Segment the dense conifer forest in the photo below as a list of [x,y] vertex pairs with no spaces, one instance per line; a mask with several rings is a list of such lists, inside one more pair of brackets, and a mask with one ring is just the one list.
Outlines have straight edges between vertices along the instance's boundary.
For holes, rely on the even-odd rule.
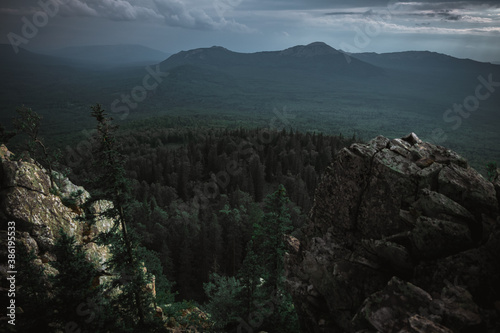
[[[73,183],[85,186],[91,197],[84,206],[102,199],[112,201],[113,208],[104,213],[116,219],[118,233],[101,236],[101,242],[111,245],[113,257],[107,264],[117,272],[130,272],[117,283],[132,279],[135,283],[122,283],[120,305],[103,296],[103,289],[88,291],[88,285],[97,273],[82,258],[82,252],[70,237],[62,235],[56,250],[66,259],[56,269],[68,272],[56,278],[53,300],[75,303],[86,297],[93,297],[107,316],[117,316],[123,318],[111,329],[138,329],[155,326],[146,309],[152,300],[146,298],[141,289],[155,275],[156,294],[154,302],[162,308],[164,313],[181,323],[185,309],[200,308],[208,317],[197,328],[216,332],[240,330],[257,313],[261,318],[256,327],[263,329],[272,325],[275,332],[293,332],[299,329],[292,301],[284,286],[283,265],[286,233],[301,238],[301,229],[313,204],[315,190],[323,172],[340,149],[354,142],[355,138],[301,132],[288,128],[281,129],[179,125],[183,119],[168,120],[169,125],[140,123],[120,129],[100,106],[92,106],[92,115],[97,121],[96,129],[88,140],[79,143],[75,149],[49,147],[38,134],[44,123],[37,113],[25,107],[18,109],[19,116],[14,122],[18,134],[12,141],[12,148],[20,152],[18,158],[33,157],[48,170],[58,170],[68,176]],[[42,305],[49,310],[57,306],[33,285],[25,296],[44,295],[37,303],[27,304],[28,314],[35,311],[33,305]],[[109,319],[103,318],[88,327],[99,332],[111,328]],[[23,267],[36,275],[42,273],[26,260]],[[14,134],[2,128],[2,142],[8,142]],[[78,279],[81,289],[73,283],[79,266],[85,272]],[[50,327],[59,317],[49,316],[44,322]],[[148,267],[148,273],[142,273],[141,265]],[[31,320],[26,320],[26,328],[35,323]],[[71,287],[77,291],[65,297]],[[76,199],[81,193],[73,193]]]
[[[283,184],[290,201],[287,205],[290,211],[293,230],[299,229],[312,205],[315,188],[322,173],[338,150],[354,141],[354,139],[313,133],[302,133],[291,130],[245,129],[181,128],[128,130],[118,134],[119,147],[126,160],[125,167],[132,189],[133,204],[131,209],[135,226],[140,234],[146,247],[158,254],[164,268],[164,274],[171,281],[175,282],[174,290],[178,292],[177,300],[188,299],[204,301],[203,283],[207,281],[211,272],[234,277],[241,268],[252,233],[253,225],[263,217],[263,198],[277,190],[279,184]],[[76,183],[85,183],[85,179],[91,178],[90,159],[86,159],[87,163],[81,163],[72,169],[72,180]]]

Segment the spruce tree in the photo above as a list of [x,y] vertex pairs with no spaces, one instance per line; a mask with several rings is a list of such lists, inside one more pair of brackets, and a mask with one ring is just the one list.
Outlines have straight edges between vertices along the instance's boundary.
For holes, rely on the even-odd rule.
[[92,106],[92,115],[97,121],[97,131],[94,138],[93,161],[93,178],[90,182],[91,194],[93,202],[104,199],[112,202],[112,207],[103,212],[105,216],[114,220],[115,224],[111,231],[102,238],[110,245],[112,256],[108,263],[109,268],[120,276],[112,283],[112,287],[117,287],[119,291],[115,304],[122,314],[121,319],[128,328],[136,326],[143,327],[152,311],[147,308],[152,304],[151,294],[144,291],[148,280],[143,265],[137,256],[138,239],[134,237],[128,230],[127,213],[131,200],[129,182],[126,175],[124,158],[119,151],[115,133],[118,127],[112,124],[112,118],[108,117],[101,105]]
[[42,117],[30,108],[23,106],[16,109],[18,117],[13,119],[13,124],[16,130],[17,134],[22,134],[28,137],[27,138],[23,147],[35,161],[35,162],[48,169],[49,173],[49,177],[51,184],[51,189],[54,188],[54,177],[53,175],[54,167],[58,162],[60,156],[60,152],[51,152],[40,135],[40,128]]
[[241,293],[242,305],[244,309],[244,312],[247,316],[255,310],[255,302],[262,298],[264,296],[258,294],[258,287],[261,283],[261,279],[264,273],[259,256],[255,253],[254,249],[253,241],[249,241],[247,247],[246,255],[241,268],[238,273],[238,277],[243,286]]
[[285,245],[284,236],[292,230],[290,215],[287,205],[289,201],[287,196],[285,186],[279,185],[278,190],[266,197],[265,204],[265,213],[260,222],[255,224],[253,237],[256,248],[256,252],[259,253],[260,258],[265,271],[265,276],[261,277],[265,280],[265,285],[275,291],[282,289],[283,262],[285,251]]
[[290,297],[284,286],[284,257],[286,249],[285,244],[285,235],[292,231],[292,224],[288,206],[289,201],[284,185],[279,185],[277,191],[267,196],[265,200],[265,214],[254,226],[254,233],[250,245],[254,247],[249,249],[240,275],[245,286],[246,293],[245,297],[248,308],[260,313],[265,319],[260,329],[268,329],[272,328],[274,332],[298,332],[298,320]]
[[16,318],[16,326],[17,332],[52,332],[53,328],[50,326],[55,312],[55,308],[50,296],[50,285],[42,263],[38,264],[34,261],[37,257],[32,249],[30,252],[23,242],[16,242],[17,260],[17,271],[20,272],[16,277],[16,306],[23,310]]
[[81,245],[77,245],[74,237],[66,234],[61,229],[57,240],[52,251],[58,260],[49,263],[60,273],[51,277],[53,298],[53,303],[57,311],[53,317],[53,323],[62,330],[69,331],[75,331],[79,330],[96,332],[110,328],[101,317],[104,313],[104,299],[102,286],[98,286],[99,272],[95,264],[87,260],[85,251]]
[[243,287],[240,281],[235,277],[220,276],[216,273],[211,273],[209,282],[203,285],[204,290],[209,300],[204,308],[211,316],[211,320],[214,324],[213,328],[218,332],[221,330],[230,331],[237,325],[238,321],[242,314],[241,299],[241,294]]

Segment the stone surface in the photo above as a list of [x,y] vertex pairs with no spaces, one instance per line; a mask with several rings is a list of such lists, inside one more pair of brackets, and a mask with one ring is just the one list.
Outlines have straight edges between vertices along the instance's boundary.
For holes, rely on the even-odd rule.
[[[53,251],[53,246],[60,235],[60,228],[67,234],[74,237],[77,245],[81,245],[85,252],[86,258],[97,265],[99,273],[92,282],[94,287],[101,284],[106,288],[117,275],[106,264],[112,256],[108,246],[100,245],[96,242],[97,236],[104,232],[109,232],[116,222],[104,214],[108,209],[112,208],[112,203],[104,200],[93,202],[89,207],[83,203],[91,196],[83,187],[75,185],[70,181],[57,172],[53,172],[53,185],[52,189],[48,172],[31,159],[26,159],[22,161],[11,161],[7,150],[0,147],[0,215],[0,235],[3,240],[7,240],[7,226],[9,221],[15,222],[16,231],[15,239],[26,246],[27,250],[36,254],[32,264],[44,267],[44,276],[47,281],[60,273],[50,264],[58,260]],[[144,291],[156,297],[156,288],[155,277],[151,274],[147,274],[152,278],[144,287]],[[0,263],[0,278],[6,279],[9,271],[6,261]],[[7,246],[1,246],[0,253],[3,257],[7,257]],[[116,287],[107,295],[112,297],[121,291]],[[197,307],[194,311],[204,315]],[[159,317],[163,318],[162,314],[156,312]],[[148,273],[145,266],[143,272]],[[17,286],[19,288],[23,288],[22,284]],[[116,229],[121,230],[120,226]]]
[[303,239],[290,239],[286,263],[287,285],[298,311],[302,332],[453,332],[494,330],[498,326],[499,314],[494,307],[500,296],[500,254],[499,181],[489,182],[469,166],[466,160],[454,152],[443,147],[424,142],[413,133],[403,138],[391,140],[380,136],[365,144],[355,144],[339,153],[324,175],[318,187],[308,223],[302,231]]
[[497,174],[495,179],[494,182],[495,189],[498,203],[499,208],[500,206],[500,168],[498,169],[497,170]]
[[[33,160],[21,161],[12,161],[2,156],[0,167],[0,217],[2,229],[1,234],[6,233],[5,229],[8,221],[14,221],[16,225],[16,239],[25,245],[29,252],[33,250],[36,257],[33,261],[39,265],[43,265],[47,274],[58,274],[49,263],[58,260],[51,252],[52,247],[59,236],[60,228],[69,235],[74,236],[77,244],[83,244],[88,258],[99,265],[102,271],[106,271],[105,262],[110,256],[109,248],[94,243],[94,238],[101,232],[108,231],[114,222],[106,218],[98,218],[96,223],[91,226],[77,218],[82,212],[77,213],[74,208],[63,204],[64,198],[70,198],[72,193],[81,191],[82,195],[76,201],[76,206],[81,205],[85,199],[89,197],[88,192],[82,187],[72,184],[68,179],[57,173],[54,174],[55,178],[56,189],[50,189],[50,180],[46,170],[37,165]],[[92,205],[88,214],[97,214],[105,210],[111,203],[103,201]],[[4,262],[1,266],[2,275],[6,271]]]
[[472,247],[473,243],[471,238],[470,231],[468,227],[458,223],[435,219],[423,216],[418,218],[416,226],[411,232],[412,248],[412,252],[415,258],[434,258],[441,257],[458,252]]

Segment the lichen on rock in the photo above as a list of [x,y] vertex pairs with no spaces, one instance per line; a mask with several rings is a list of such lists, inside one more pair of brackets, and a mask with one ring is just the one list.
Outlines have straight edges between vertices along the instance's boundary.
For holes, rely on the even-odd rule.
[[[80,199],[84,200],[90,196],[84,188],[73,184],[60,174],[55,173],[57,189],[51,189],[51,184],[48,172],[32,160],[20,161],[13,161],[3,157],[0,162],[0,217],[3,228],[7,226],[8,220],[16,223],[16,240],[25,245],[28,251],[33,251],[36,257],[33,262],[42,266],[51,274],[57,273],[49,263],[58,259],[50,252],[61,230],[74,238],[77,244],[83,245],[87,252],[87,258],[98,264],[103,272],[106,268],[104,264],[110,255],[109,247],[94,243],[95,238],[99,233],[110,230],[113,222],[109,218],[99,217],[95,224],[90,225],[78,218],[83,212],[77,212],[63,203],[63,199],[73,193],[80,191],[82,195]],[[92,204],[89,214],[98,214],[108,207],[111,203],[103,201]],[[2,263],[2,273],[6,272],[5,267]],[[77,203],[83,205],[83,201]]]

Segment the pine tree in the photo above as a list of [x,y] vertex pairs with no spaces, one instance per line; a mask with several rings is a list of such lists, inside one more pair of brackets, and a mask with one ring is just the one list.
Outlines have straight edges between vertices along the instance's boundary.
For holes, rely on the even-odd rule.
[[89,331],[98,332],[99,328],[108,329],[112,327],[106,327],[104,318],[99,318],[104,312],[104,303],[103,290],[101,286],[95,285],[95,281],[99,278],[99,273],[95,265],[87,260],[85,252],[81,245],[76,245],[75,238],[66,234],[60,229],[59,236],[54,246],[53,253],[58,260],[50,263],[59,273],[51,278],[52,282],[52,292],[54,295],[54,305],[57,311],[52,322],[57,325],[60,329],[67,330],[71,327],[75,330]]
[[16,243],[17,259],[17,271],[22,272],[16,276],[16,305],[24,310],[16,318],[16,326],[17,332],[52,332],[53,329],[50,324],[54,315],[55,309],[49,293],[50,287],[43,265],[39,264],[35,264],[34,259],[37,258],[33,250],[30,252],[22,242]]
[[245,207],[241,206],[238,208],[231,209],[227,203],[223,209],[219,211],[221,215],[225,233],[225,249],[227,253],[226,271],[229,275],[234,276],[239,268],[242,257],[241,253],[243,251],[241,239],[243,227],[242,222],[242,215],[247,213]]
[[[146,329],[156,325],[151,307],[155,302],[151,291],[147,290],[147,286],[152,280],[151,273],[146,271],[145,267],[143,262],[138,260],[139,256],[139,244],[137,236],[134,232],[130,232],[129,236],[134,256],[131,264],[127,259],[128,251],[124,241],[122,233],[113,233],[108,236],[108,243],[112,254],[111,258],[107,263],[111,271],[115,272],[118,275],[108,283],[106,288],[113,291],[110,303],[116,315],[117,326],[121,332],[134,332],[147,331]],[[141,318],[141,311],[142,311],[143,318]]]
[[211,319],[214,323],[214,328],[217,330],[225,329],[225,331],[231,331],[232,326],[235,326],[242,314],[241,301],[241,294],[243,287],[240,281],[234,277],[221,276],[215,273],[210,275],[210,280],[208,283],[204,283],[203,288],[209,300],[204,309],[211,315]]
[[57,163],[60,156],[59,152],[51,152],[40,135],[40,128],[42,117],[36,112],[32,111],[32,109],[24,106],[17,109],[18,117],[13,119],[14,126],[17,132],[16,134],[23,134],[28,137],[25,143],[25,148],[36,163],[41,163],[42,166],[48,168],[49,173],[49,177],[51,184],[51,188],[54,188],[54,177],[53,175],[54,167]]
[[265,213],[261,221],[254,226],[254,235],[253,237],[257,252],[262,260],[262,264],[265,269],[265,276],[263,276],[266,285],[275,291],[282,288],[283,259],[285,252],[285,245],[284,236],[292,230],[290,215],[287,205],[289,201],[284,185],[279,185],[278,190],[272,194],[268,195],[265,201]]
[[255,252],[253,248],[253,241],[249,241],[247,247],[246,255],[241,268],[238,273],[238,276],[243,286],[241,294],[242,304],[246,315],[250,314],[255,308],[255,302],[262,296],[257,294],[258,287],[261,283],[261,278],[264,274],[263,268],[261,264],[259,256]]
[[92,106],[92,115],[97,121],[97,132],[94,139],[93,162],[93,179],[90,183],[92,201],[104,199],[112,202],[112,207],[103,213],[108,217],[116,221],[115,226],[104,239],[108,242],[111,249],[112,257],[108,263],[110,269],[119,274],[119,278],[113,282],[112,287],[119,287],[120,292],[117,298],[116,307],[120,309],[122,314],[121,318],[127,327],[132,327],[136,324],[140,327],[144,326],[149,313],[148,308],[152,301],[149,293],[143,292],[148,281],[142,263],[138,260],[137,253],[138,240],[129,233],[127,221],[127,211],[131,201],[129,184],[124,166],[124,159],[118,149],[115,133],[117,126],[113,125],[101,105]]
[[265,178],[264,180],[265,174],[265,168],[261,163],[258,155],[253,155],[249,161],[249,171],[251,178],[253,182],[254,196],[256,202],[261,202],[263,198],[264,188]]
[[[259,304],[264,308],[263,304],[271,304],[272,311],[262,313],[266,318],[262,327],[263,329],[272,327],[274,332],[298,332],[298,320],[289,295],[284,286],[284,273],[285,235],[292,230],[291,220],[288,206],[289,200],[283,185],[279,185],[278,190],[265,198],[265,213],[262,219],[254,225],[254,232],[252,241],[254,245],[254,250],[249,249],[247,253],[242,274],[247,292],[247,300],[255,305]],[[259,280],[249,272],[253,267],[260,275]],[[258,252],[258,259],[254,254]],[[252,309],[252,304],[248,307]]]

